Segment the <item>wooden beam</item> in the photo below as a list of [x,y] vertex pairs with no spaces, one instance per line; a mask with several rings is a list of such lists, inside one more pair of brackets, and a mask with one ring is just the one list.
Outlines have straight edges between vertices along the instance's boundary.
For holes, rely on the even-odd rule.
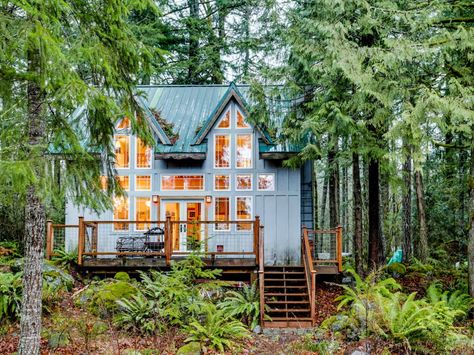
[[79,221],[78,226],[79,224],[78,237],[78,264],[80,267],[83,263],[84,241],[85,243],[85,230],[84,217],[79,217]]
[[46,224],[46,259],[49,260],[51,259],[53,249],[53,245],[54,241],[53,242],[54,235],[53,224],[51,220],[48,220]]

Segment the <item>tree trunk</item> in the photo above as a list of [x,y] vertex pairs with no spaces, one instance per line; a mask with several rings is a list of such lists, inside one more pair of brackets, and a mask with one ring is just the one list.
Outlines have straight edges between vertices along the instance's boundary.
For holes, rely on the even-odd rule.
[[335,161],[336,155],[336,149],[331,149],[328,154],[329,179],[329,205],[330,223],[329,228],[335,228],[338,224],[339,219],[338,212],[338,197],[337,199],[338,191],[338,166]]
[[328,187],[328,181],[329,181],[327,169],[324,178],[322,190],[321,210],[320,211],[320,226],[322,229],[326,227],[327,219],[326,220],[327,215],[326,210],[327,201]]
[[411,228],[412,230],[411,207],[411,201],[412,197],[411,190],[411,154],[410,147],[407,147],[408,153],[405,161],[403,166],[403,170],[404,186],[405,190],[403,198],[403,243],[402,247],[403,251],[403,260],[408,263],[411,259],[413,254],[412,237]]
[[417,251],[417,255],[421,261],[425,261],[427,259],[429,250],[428,241],[428,232],[426,220],[426,207],[424,194],[423,179],[420,171],[416,170],[415,175],[416,193],[417,199],[418,217],[419,225],[419,243]]
[[354,228],[353,250],[354,254],[355,262],[355,267],[356,271],[359,275],[363,275],[363,266],[362,262],[363,248],[362,223],[362,208],[361,185],[360,177],[359,156],[357,153],[353,153],[352,160],[352,167],[353,171],[352,175],[353,183],[353,196]]
[[383,252],[381,240],[380,213],[380,198],[379,175],[379,163],[376,159],[372,158],[369,160],[368,175],[368,208],[369,222],[368,220],[369,228],[369,253],[368,264],[369,268],[374,268],[380,265],[383,259]]
[[471,127],[471,140],[470,175],[469,183],[470,191],[470,199],[469,206],[470,218],[470,226],[468,248],[469,279],[469,293],[471,297],[474,297],[474,127]]
[[[43,247],[45,228],[45,207],[37,195],[35,187],[31,186],[28,190],[26,198],[27,203],[25,211],[25,248],[22,303],[20,319],[20,334],[18,354],[31,355],[39,354],[40,350],[41,317],[42,305],[42,269]],[[29,144],[31,150],[43,143],[45,136],[45,123],[43,115],[43,100],[40,86],[36,81],[30,80],[27,89],[29,131]],[[40,68],[39,53],[35,50],[29,50],[28,55],[29,73],[36,73],[35,77],[40,81]]]
[[188,26],[188,84],[198,84],[198,75],[197,70],[198,66],[198,62],[199,36],[197,35],[198,29],[197,23],[199,19],[199,4],[198,0],[188,0],[188,4],[190,12],[190,20]]

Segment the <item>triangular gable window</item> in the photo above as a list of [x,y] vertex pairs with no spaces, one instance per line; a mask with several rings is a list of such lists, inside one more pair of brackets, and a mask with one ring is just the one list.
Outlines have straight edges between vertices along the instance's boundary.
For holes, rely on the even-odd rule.
[[250,126],[245,120],[244,116],[238,108],[236,111],[237,116],[236,125],[237,128],[250,128]]
[[217,126],[217,128],[225,129],[230,128],[231,118],[231,113],[230,109],[228,109],[220,120]]

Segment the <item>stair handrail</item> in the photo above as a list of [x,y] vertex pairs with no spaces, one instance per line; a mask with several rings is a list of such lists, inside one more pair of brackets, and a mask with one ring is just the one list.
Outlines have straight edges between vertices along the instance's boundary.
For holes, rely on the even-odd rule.
[[260,308],[260,325],[263,329],[264,323],[264,312],[265,308],[264,301],[265,303],[264,296],[264,226],[260,225],[259,227],[258,240],[258,246],[259,250],[258,257],[259,258],[258,263],[259,267],[258,271],[259,281],[259,286]]
[[308,285],[310,306],[311,319],[313,326],[315,321],[315,317],[316,287],[316,271],[314,267],[312,255],[309,243],[308,233],[308,229],[305,227],[303,227],[302,244],[302,255],[305,272],[307,284]]

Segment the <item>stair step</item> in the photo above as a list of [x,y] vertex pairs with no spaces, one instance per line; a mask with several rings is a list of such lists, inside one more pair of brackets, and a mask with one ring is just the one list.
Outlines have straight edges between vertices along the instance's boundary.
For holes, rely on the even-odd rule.
[[296,304],[309,304],[309,301],[300,301],[302,300],[294,301],[289,301],[278,300],[274,301],[265,301],[265,304]]
[[267,278],[263,280],[266,282],[275,282],[279,281],[296,282],[306,282],[306,279],[302,278],[301,279],[293,278],[289,279],[277,278]]
[[271,274],[276,275],[302,275],[306,274],[302,271],[264,271],[264,275],[267,275]]
[[281,285],[266,285],[265,284],[264,289],[302,289],[302,288],[306,289],[308,287],[305,285],[294,285],[288,286],[290,285],[285,286]]
[[270,321],[267,320],[266,322],[279,321],[291,321],[295,320],[304,321],[310,321],[312,320],[311,317],[272,317],[272,320]]
[[310,309],[269,309],[264,313],[279,313],[284,312],[291,313],[295,313],[310,312]]
[[271,292],[273,293],[264,293],[265,296],[308,296],[308,293],[277,293]]

